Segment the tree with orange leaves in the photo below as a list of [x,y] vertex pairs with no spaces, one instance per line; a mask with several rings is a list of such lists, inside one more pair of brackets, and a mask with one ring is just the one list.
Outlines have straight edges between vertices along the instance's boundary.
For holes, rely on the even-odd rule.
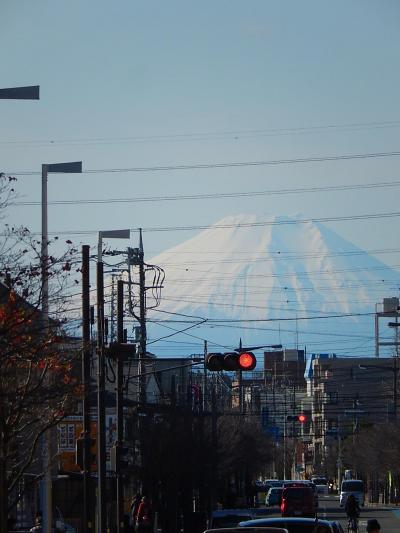
[[[41,464],[38,455],[38,446],[42,435],[48,430],[56,426],[66,415],[71,413],[76,402],[79,385],[79,380],[73,371],[77,353],[68,342],[65,329],[69,286],[75,272],[74,265],[75,250],[69,243],[59,257],[49,255],[45,263],[50,287],[50,320],[44,322],[42,312],[42,259],[40,253],[40,242],[25,228],[14,228],[6,225],[0,244],[0,533],[7,533],[7,517],[18,497],[20,481],[29,470],[33,469],[40,475]],[[12,179],[0,174],[0,213],[13,196]]]

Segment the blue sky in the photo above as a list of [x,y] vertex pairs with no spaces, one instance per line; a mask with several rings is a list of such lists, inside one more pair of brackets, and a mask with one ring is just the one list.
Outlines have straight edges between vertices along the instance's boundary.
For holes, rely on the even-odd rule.
[[[40,170],[41,163],[82,160],[85,169],[264,160],[399,150],[400,113],[399,108],[400,3],[396,0],[308,0],[251,0],[156,1],[52,0],[3,0],[0,7],[1,87],[41,84],[40,102],[0,102],[0,167],[8,171]],[[398,157],[380,159],[356,160],[291,165],[126,174],[85,174],[81,176],[50,176],[48,200],[129,197],[243,191],[390,181],[398,179]],[[116,229],[126,227],[210,224],[228,215],[244,212],[262,214],[289,214],[301,211],[306,218],[398,211],[398,188],[359,191],[199,201],[49,207],[49,227],[51,231]],[[397,248],[398,244],[397,218],[383,220],[331,223],[331,227],[364,249]],[[146,246],[149,253],[158,252],[192,236],[191,232],[147,233]],[[23,223],[36,231],[40,229],[40,206],[11,208],[8,221]],[[20,176],[18,187],[25,200],[40,200],[40,176]],[[331,125],[379,123],[379,125],[348,128],[324,128]],[[385,257],[388,264],[398,264],[398,254]],[[287,129],[325,127],[318,130],[282,131]],[[95,243],[95,234],[83,242]]]

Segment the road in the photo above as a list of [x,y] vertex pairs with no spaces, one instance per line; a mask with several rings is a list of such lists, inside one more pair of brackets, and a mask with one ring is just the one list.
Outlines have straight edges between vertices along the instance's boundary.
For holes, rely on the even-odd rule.
[[[400,529],[400,509],[388,507],[371,507],[367,506],[361,509],[361,513],[359,525],[360,533],[365,533],[367,521],[369,519],[376,518],[381,525],[381,533],[399,533]],[[344,510],[339,505],[339,500],[337,496],[321,496],[318,515],[322,519],[335,520],[340,521],[345,532],[347,532],[347,520]],[[268,516],[280,516],[278,513],[268,514]]]
[[[376,518],[381,525],[381,533],[398,533],[400,530],[400,513],[397,517],[398,510],[388,507],[371,507],[367,506],[361,509],[361,512],[359,524],[360,533],[366,532],[367,519]],[[347,531],[347,520],[344,510],[339,505],[338,497],[334,496],[320,497],[319,517],[340,521],[344,530]]]

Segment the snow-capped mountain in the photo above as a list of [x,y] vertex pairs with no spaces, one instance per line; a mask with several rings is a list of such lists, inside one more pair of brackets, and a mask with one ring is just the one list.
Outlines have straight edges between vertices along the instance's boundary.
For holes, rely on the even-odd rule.
[[[288,347],[307,345],[309,351],[372,355],[373,347],[375,303],[381,302],[383,298],[397,295],[400,273],[354,245],[320,223],[301,221],[303,217],[261,217],[243,214],[224,218],[192,238],[152,258],[150,262],[163,268],[166,274],[161,305],[158,310],[149,312],[149,320],[158,321],[158,325],[149,325],[150,341],[205,320],[202,325],[192,327],[186,334],[174,335],[162,344],[165,353],[176,353],[180,345],[188,354],[188,347],[193,343],[193,352],[198,352],[202,338],[212,341],[209,350],[219,351],[226,347],[237,346],[240,337],[246,345],[282,343]],[[152,345],[154,353],[163,341]]]

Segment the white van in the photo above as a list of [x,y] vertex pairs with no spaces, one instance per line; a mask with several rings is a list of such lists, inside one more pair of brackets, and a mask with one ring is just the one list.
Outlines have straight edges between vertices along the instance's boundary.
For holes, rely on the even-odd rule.
[[340,500],[340,506],[343,507],[346,505],[347,498],[352,494],[357,499],[359,506],[364,506],[364,481],[355,479],[351,479],[349,480],[343,480],[341,485]]

